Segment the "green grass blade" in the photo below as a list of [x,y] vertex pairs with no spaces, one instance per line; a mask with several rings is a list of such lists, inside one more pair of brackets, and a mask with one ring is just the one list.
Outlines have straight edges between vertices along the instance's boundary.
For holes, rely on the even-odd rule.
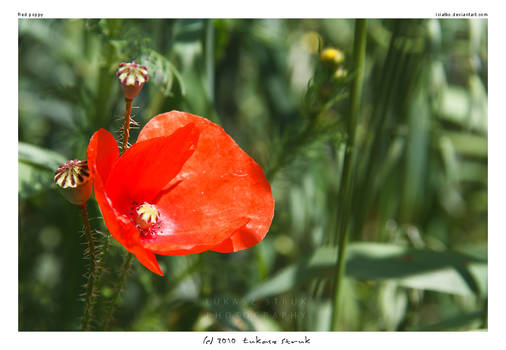
[[[486,293],[487,285],[487,260],[458,252],[446,251],[434,251],[426,249],[415,249],[392,244],[372,243],[352,243],[348,246],[346,270],[347,276],[357,279],[378,281],[397,280],[400,286],[411,288],[423,289],[459,295]],[[329,276],[333,273],[337,253],[333,247],[322,247],[298,263],[288,266],[262,284],[251,290],[245,297],[249,301],[285,293],[302,285],[313,278]]]

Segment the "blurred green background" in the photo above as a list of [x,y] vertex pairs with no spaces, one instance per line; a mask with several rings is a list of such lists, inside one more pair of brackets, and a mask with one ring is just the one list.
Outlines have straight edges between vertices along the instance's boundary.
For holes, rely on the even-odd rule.
[[[233,254],[205,253],[187,256],[157,257],[166,276],[161,278],[135,262],[114,322],[114,330],[299,330],[310,331],[329,330],[336,257],[338,197],[343,160],[349,87],[355,73],[351,67],[355,21],[351,19],[287,20],[240,20],[224,19],[202,20],[42,20],[19,20],[19,330],[78,330],[83,307],[79,297],[84,292],[85,240],[80,235],[82,223],[78,208],[66,202],[56,191],[52,178],[57,165],[69,159],[84,159],[89,138],[99,128],[119,130],[125,105],[115,73],[120,62],[134,60],[148,67],[150,79],[134,102],[133,115],[141,127],[156,114],[176,109],[204,116],[221,125],[264,169],[270,181],[276,202],[275,219],[265,240],[253,248]],[[353,229],[349,237],[346,272],[340,300],[339,330],[466,330],[487,328],[487,20],[391,20],[369,19],[363,94],[358,120],[354,163],[353,200],[348,204]],[[98,328],[118,277],[124,249],[112,239],[94,324]],[[344,62],[332,65],[319,60],[319,49],[332,46],[344,52]],[[93,227],[107,233],[94,200],[88,202]],[[132,130],[132,142],[139,130]]]

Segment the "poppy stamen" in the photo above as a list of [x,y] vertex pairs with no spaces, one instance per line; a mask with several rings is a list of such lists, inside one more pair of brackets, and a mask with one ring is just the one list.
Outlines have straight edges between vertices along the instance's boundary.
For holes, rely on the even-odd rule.
[[159,213],[158,209],[153,205],[148,203],[144,203],[136,208],[136,217],[135,221],[137,225],[141,232],[145,235],[151,232],[157,222],[159,218]]

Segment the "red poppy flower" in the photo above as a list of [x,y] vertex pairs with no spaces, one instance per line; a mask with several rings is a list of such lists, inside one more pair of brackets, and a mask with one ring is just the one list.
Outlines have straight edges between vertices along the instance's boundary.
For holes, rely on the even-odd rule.
[[262,240],[267,232],[273,218],[274,202],[270,186],[260,166],[240,148],[222,128],[204,118],[187,113],[173,111],[156,116],[150,120],[140,133],[137,141],[120,157],[116,141],[109,131],[101,129],[92,136],[87,151],[88,164],[95,180],[94,185],[95,195],[107,227],[114,238],[130,252],[146,267],[159,275],[163,275],[154,255],[182,255],[202,252],[208,250],[225,253],[234,252],[251,247]]

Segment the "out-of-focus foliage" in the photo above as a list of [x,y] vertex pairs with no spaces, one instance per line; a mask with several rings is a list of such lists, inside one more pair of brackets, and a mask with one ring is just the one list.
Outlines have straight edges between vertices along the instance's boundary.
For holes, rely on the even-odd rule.
[[[205,116],[223,127],[264,169],[270,181],[276,201],[275,219],[265,240],[254,248],[232,254],[208,252],[196,255],[158,258],[166,277],[160,278],[138,264],[129,279],[113,329],[126,330],[328,330],[336,253],[337,196],[342,166],[349,85],[354,20],[316,20],[19,20],[19,330],[77,330],[82,310],[83,241],[80,237],[81,221],[77,208],[62,200],[52,184],[53,171],[64,159],[85,158],[88,140],[96,129],[119,130],[124,103],[114,72],[120,62],[136,60],[148,67],[151,79],[134,102],[134,118],[142,127],[153,115],[175,109]],[[352,228],[339,319],[341,330],[466,330],[486,327],[487,279],[487,20],[369,20],[364,88],[357,130],[354,186]],[[119,272],[123,248],[112,239],[97,310],[105,310]],[[336,46],[345,54],[345,61],[338,67],[319,62],[319,49]],[[94,200],[88,204],[93,227],[107,233]],[[94,325],[104,317],[98,313]],[[139,130],[132,130],[133,141]]]

